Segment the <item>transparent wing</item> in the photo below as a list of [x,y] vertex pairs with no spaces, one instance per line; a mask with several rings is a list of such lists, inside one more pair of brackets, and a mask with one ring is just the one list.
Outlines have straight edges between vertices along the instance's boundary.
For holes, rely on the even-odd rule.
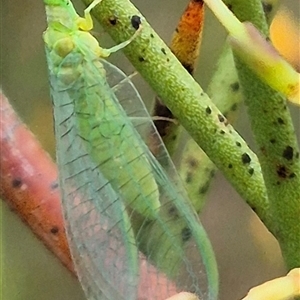
[[[69,96],[69,92],[52,90],[53,99],[59,99],[59,105],[54,105],[55,124],[57,143],[57,160],[59,168],[60,186],[62,193],[64,215],[69,243],[77,272],[88,299],[136,299],[138,279],[138,254],[134,236],[127,213],[122,200],[103,176],[96,165],[91,159],[87,152],[85,144],[77,130],[73,101]],[[55,83],[55,78],[51,83]]]
[[[155,220],[141,226],[137,238],[139,248],[153,264],[174,280],[179,288],[194,292],[204,299],[216,299],[218,287],[218,278],[215,259],[209,240],[196,214],[189,204],[188,198],[178,174],[156,129],[151,117],[147,111],[143,102],[133,84],[120,69],[106,61],[102,61],[107,73],[107,80],[115,94],[114,100],[119,102],[139,134],[138,138],[143,146],[143,150],[151,164],[155,179],[159,186],[160,200],[163,204]],[[150,151],[149,147],[155,155],[155,158]]]

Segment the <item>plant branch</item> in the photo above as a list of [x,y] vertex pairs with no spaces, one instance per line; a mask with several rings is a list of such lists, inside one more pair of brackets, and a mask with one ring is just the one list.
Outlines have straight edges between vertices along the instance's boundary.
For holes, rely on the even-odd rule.
[[[132,63],[147,81],[189,133],[230,181],[241,195],[270,229],[271,220],[269,214],[267,196],[259,163],[255,154],[251,151],[246,143],[233,128],[201,88],[182,66],[164,43],[143,18],[142,23],[143,29],[140,36],[135,39],[124,51]],[[129,21],[133,15],[142,15],[128,0],[106,0],[93,10],[97,19],[118,43],[127,39],[134,33]],[[87,5],[92,1],[84,0]]]

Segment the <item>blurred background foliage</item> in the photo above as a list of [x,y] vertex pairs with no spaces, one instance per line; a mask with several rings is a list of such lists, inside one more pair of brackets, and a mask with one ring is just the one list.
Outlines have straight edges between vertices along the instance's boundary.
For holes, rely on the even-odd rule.
[[[201,218],[211,238],[216,254],[219,266],[221,282],[220,300],[239,299],[246,294],[249,288],[286,272],[277,242],[225,179],[219,173],[211,190],[208,201]],[[51,102],[49,98],[49,90],[42,34],[46,26],[43,2],[30,0],[1,0],[1,59],[0,63],[1,87],[23,120],[36,135],[53,158],[55,154],[55,147],[53,131]],[[2,203],[2,265],[3,276],[2,287],[3,299],[8,300],[47,300],[86,299],[77,281],[44,246],[6,205]],[[272,28],[272,37],[275,44],[299,72],[300,66],[300,49],[299,0],[285,0]],[[173,0],[157,1],[134,0],[135,4],[162,38],[168,43],[182,12],[187,4],[187,0],[171,1]],[[195,78],[205,90],[225,37],[224,31],[211,14],[207,11],[203,45]],[[255,149],[246,116],[242,114],[236,128]],[[116,53],[110,60],[126,72],[131,73],[134,69],[121,53]],[[139,91],[150,106],[153,94],[145,82],[136,78]],[[97,26],[93,31],[104,47],[113,45],[112,40]],[[295,125],[299,136],[299,110],[292,109]],[[78,10],[81,14],[84,6],[78,1],[74,1]]]

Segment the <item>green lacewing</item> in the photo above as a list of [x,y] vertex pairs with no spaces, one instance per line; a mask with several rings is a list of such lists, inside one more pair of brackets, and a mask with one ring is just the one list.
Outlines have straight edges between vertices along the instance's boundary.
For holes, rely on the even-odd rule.
[[[173,165],[146,109],[135,87],[120,69],[101,59],[129,44],[139,33],[139,16],[131,17],[132,38],[110,49],[103,49],[89,32],[94,27],[89,11],[102,1],[96,0],[85,10],[85,18],[79,17],[70,0],[45,0],[48,27],[44,34],[50,81],[50,88],[53,104],[59,173],[62,204],[69,244],[78,276],[88,299],[138,299],[138,287],[140,279],[139,258],[142,252],[149,263],[149,269],[153,265],[175,283],[179,290],[193,291],[204,299],[216,299],[218,291],[218,278],[216,264],[212,248],[204,229],[190,204]],[[150,134],[159,139],[159,157],[154,157],[146,144]],[[162,168],[161,161],[168,162],[168,167]],[[191,256],[188,252],[196,252],[196,258]]]

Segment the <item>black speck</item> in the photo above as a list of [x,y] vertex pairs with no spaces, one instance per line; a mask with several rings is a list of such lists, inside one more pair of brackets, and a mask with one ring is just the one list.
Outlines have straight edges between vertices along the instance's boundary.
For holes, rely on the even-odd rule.
[[299,153],[298,151],[295,155],[295,158],[298,159],[299,157]]
[[57,234],[59,232],[59,228],[57,226],[53,226],[50,231],[52,234]]
[[293,148],[291,146],[287,146],[283,152],[282,156],[286,159],[288,160],[292,160],[293,158]]
[[186,183],[191,183],[193,178],[193,177],[191,172],[188,172],[186,176],[186,181],[185,179]]
[[220,130],[220,134],[223,134],[221,135],[225,134],[225,131],[224,130]]
[[236,83],[232,83],[230,86],[230,87],[233,92],[237,92],[238,91],[240,86],[239,83],[240,82],[234,82]]
[[116,25],[118,20],[117,17],[113,16],[109,18],[109,23],[114,26]]
[[290,179],[291,177],[291,179],[297,176],[296,175],[295,173],[291,173],[289,176]]
[[165,48],[161,48],[161,52],[165,55],[166,55],[166,51]]
[[150,37],[153,38],[154,38],[154,36],[151,32]]
[[241,147],[241,143],[240,142],[236,142],[236,145],[239,147]]
[[211,114],[212,111],[210,107],[208,106],[206,109],[206,113],[209,114]]
[[171,61],[169,60],[171,59],[167,58],[167,62]]
[[253,175],[254,173],[254,169],[252,168],[251,167],[248,171],[250,175]]
[[230,164],[228,166],[229,169],[233,168],[233,166],[234,165]]
[[57,189],[59,185],[57,181],[53,181],[55,182],[52,182],[50,186],[51,190],[53,190]]
[[179,31],[179,30],[176,26],[175,31],[177,34]]
[[181,232],[182,240],[184,242],[188,241],[191,237],[192,236],[192,232],[190,228],[186,227],[184,228],[183,228]]
[[225,120],[226,119],[222,116],[224,115],[218,114],[218,118],[220,122],[224,122]]
[[282,165],[279,165],[277,168],[277,175],[282,178],[286,178],[288,175],[288,171],[286,167]]
[[144,62],[146,60],[141,56],[139,56],[138,59],[140,62]]
[[241,159],[242,157],[242,163],[244,164],[248,164],[252,161],[251,160],[250,156],[246,153],[243,153]]
[[22,183],[22,180],[20,178],[16,178],[12,180],[12,184],[13,188],[17,188],[21,187]]
[[272,138],[271,140],[270,138],[270,143],[274,144],[275,142],[276,144],[276,139]]
[[229,4],[227,6],[229,10],[232,10],[232,6],[233,5]]
[[132,15],[131,22],[131,23],[134,29],[138,30],[140,26],[141,22],[141,18],[139,16],[135,15],[133,17]]
[[284,120],[282,118],[278,118],[277,120],[278,124],[283,125],[284,124]]

